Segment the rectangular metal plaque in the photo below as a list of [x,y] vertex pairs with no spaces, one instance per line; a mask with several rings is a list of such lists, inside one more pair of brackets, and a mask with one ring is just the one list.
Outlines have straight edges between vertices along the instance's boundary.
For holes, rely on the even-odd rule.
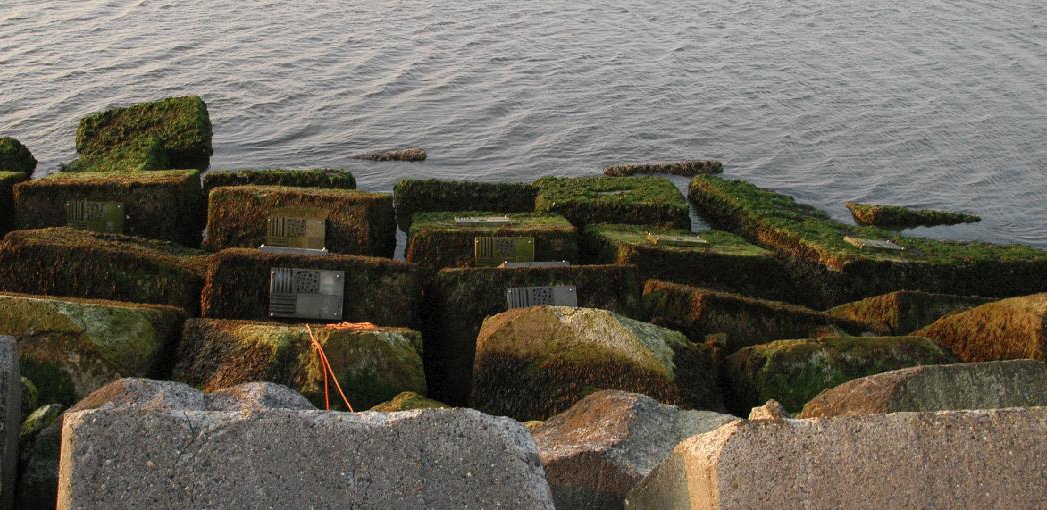
[[307,319],[317,319],[337,321],[342,319],[345,278],[345,271],[281,268],[273,268],[271,272],[269,316],[273,317]]
[[504,262],[533,262],[535,257],[535,240],[531,237],[475,237],[474,242],[474,263],[476,267],[496,266]]
[[541,305],[578,307],[578,301],[576,286],[554,286],[552,287],[531,287],[506,289],[508,309],[520,308]]
[[507,216],[486,216],[484,217],[455,217],[455,223],[459,225],[486,226],[499,226],[511,224],[512,220]]
[[122,234],[124,230],[125,210],[123,204],[116,202],[109,202],[82,200],[74,200],[66,203],[67,225],[71,227],[99,232]]
[[695,235],[657,235],[648,233],[647,239],[649,244],[658,246],[679,247],[695,247],[706,246],[709,244],[707,240],[703,239],[699,236]]
[[497,266],[499,268],[528,268],[532,267],[536,268],[555,267],[563,267],[570,266],[570,262],[566,261],[544,261],[540,262],[504,262]]
[[845,236],[844,241],[860,249],[867,250],[878,250],[903,251],[905,248],[897,244],[890,240],[879,240],[849,237]]
[[316,250],[321,250],[325,248],[325,236],[327,212],[319,209],[301,208],[281,208],[273,211],[267,219],[267,233],[265,246],[269,247],[290,248],[298,248]]

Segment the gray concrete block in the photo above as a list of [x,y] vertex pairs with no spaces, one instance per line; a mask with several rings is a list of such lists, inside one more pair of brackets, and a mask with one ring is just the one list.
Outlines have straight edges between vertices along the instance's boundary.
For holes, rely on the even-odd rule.
[[6,510],[12,508],[14,497],[14,490],[17,476],[18,448],[19,433],[21,424],[21,395],[22,391],[17,343],[15,338],[8,336],[0,336],[0,509]]

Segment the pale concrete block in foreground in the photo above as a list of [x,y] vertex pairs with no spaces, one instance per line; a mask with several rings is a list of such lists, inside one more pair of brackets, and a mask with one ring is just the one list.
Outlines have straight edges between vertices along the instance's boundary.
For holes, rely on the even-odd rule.
[[13,506],[18,456],[18,445],[21,420],[21,391],[18,350],[16,338],[8,336],[0,336],[0,510],[6,510]]

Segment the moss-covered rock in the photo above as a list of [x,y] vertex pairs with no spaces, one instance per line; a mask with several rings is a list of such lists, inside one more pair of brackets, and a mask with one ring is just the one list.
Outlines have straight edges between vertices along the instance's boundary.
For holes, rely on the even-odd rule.
[[405,391],[395,396],[392,400],[374,406],[368,411],[381,412],[399,412],[419,409],[440,408],[448,408],[449,406],[440,402],[426,397],[412,391]]
[[922,226],[952,225],[962,223],[980,222],[981,218],[975,215],[937,210],[918,210],[900,206],[891,205],[863,204],[849,201],[846,205],[857,223],[888,228],[911,228]]
[[466,405],[470,391],[476,339],[485,318],[507,310],[506,290],[510,288],[564,285],[576,285],[579,306],[604,309],[635,318],[640,316],[640,284],[634,266],[618,265],[541,267],[508,269],[492,268],[457,268],[441,270],[426,287],[424,309],[425,361],[431,396],[452,405]]
[[202,252],[163,241],[92,232],[62,227],[10,232],[0,243],[0,290],[40,295],[50,295],[119,300],[128,302],[171,305],[183,308],[192,316],[199,309],[200,295],[208,257]]
[[948,363],[956,359],[926,338],[916,337],[828,337],[815,339],[782,340],[744,348],[726,358],[722,369],[724,390],[728,410],[739,416],[747,416],[751,408],[772,399],[778,400],[790,413],[799,412],[806,403],[822,391],[856,378],[918,365]]
[[421,275],[415,266],[383,258],[342,255],[315,256],[291,254],[272,254],[253,249],[231,248],[214,255],[208,268],[201,301],[202,317],[249,320],[268,320],[270,272],[274,268],[318,269],[345,271],[343,321],[366,321],[385,326],[400,326],[415,327],[419,322],[419,304],[421,296]]
[[930,324],[946,315],[965,310],[994,300],[986,298],[929,293],[918,291],[897,291],[838,306],[828,310],[828,314],[841,318],[880,326],[891,334],[907,334]]
[[118,172],[122,173],[148,171],[155,171],[174,168],[160,138],[149,136],[144,136],[129,141],[104,152],[99,152],[84,154],[77,159],[62,166],[61,171],[74,173],[91,172]]
[[326,212],[326,248],[333,253],[392,257],[396,246],[396,228],[391,196],[387,194],[369,193],[354,190],[246,185],[214,188],[209,194],[206,247],[214,251],[234,247],[256,248],[266,243],[267,218],[276,210],[290,207],[322,210]]
[[20,380],[21,406],[22,415],[26,416],[38,407],[38,390],[33,382],[29,379],[21,375]]
[[691,177],[708,174],[718,174],[723,172],[723,162],[712,160],[687,160],[687,161],[653,163],[623,164],[605,166],[604,175],[616,177],[631,176],[637,174],[667,174]]
[[40,432],[58,419],[64,409],[61,404],[49,404],[35,409],[32,413],[27,414],[21,425],[19,436],[20,441],[25,441],[35,437]]
[[455,221],[456,216],[482,216],[491,214],[482,212],[440,212],[416,214],[407,241],[406,260],[419,265],[425,272],[430,274],[447,267],[474,267],[474,241],[476,237],[533,237],[535,261],[578,261],[578,239],[575,227],[560,215],[526,213],[508,214],[513,223],[500,226],[458,225]]
[[693,232],[665,228],[615,224],[592,224],[585,227],[580,235],[582,260],[588,263],[636,264],[642,280],[656,279],[739,293],[744,295],[784,301],[794,301],[800,298],[792,282],[772,252],[749,243],[740,237],[724,231],[711,230],[698,233],[708,244],[697,246],[676,246],[652,243],[649,236],[695,236]]
[[490,211],[501,213],[521,213],[533,211],[537,188],[528,183],[488,183],[484,182],[439,180],[401,180],[394,186],[394,198],[398,224],[402,230],[409,231],[414,214],[423,212]]
[[[147,169],[207,169],[212,153],[212,128],[206,105],[199,96],[172,97],[122,108],[117,108],[93,114],[81,119],[76,136],[76,149],[82,158],[99,162],[86,164],[73,163],[82,170],[92,169],[113,171],[138,169],[142,162],[153,162],[146,166],[161,166]],[[166,159],[166,164],[157,165],[156,161]]]
[[835,317],[803,306],[753,298],[734,294],[650,279],[645,285],[643,297],[647,316],[652,323],[681,331],[693,341],[702,343],[709,335],[721,335],[723,347],[729,353],[746,346],[751,346],[779,339],[826,335],[835,333],[858,334],[874,329],[871,325]]
[[27,173],[31,173],[36,170],[37,161],[28,148],[23,145],[20,141],[14,138],[6,137],[0,137],[0,172]]
[[[798,204],[793,198],[759,188],[747,182],[726,180],[712,176],[698,176],[691,181],[690,199],[700,214],[717,227],[736,233],[759,245],[775,251],[784,258],[793,279],[809,290],[808,300],[814,305],[823,308],[901,289],[920,290],[958,295],[1003,296],[1022,295],[1047,290],[1047,251],[1016,245],[1005,246],[970,242],[952,242],[899,236],[894,232],[878,228],[847,225],[833,220],[825,213],[809,206]],[[861,250],[845,241],[844,236],[892,241],[904,251]]]
[[0,171],[0,235],[6,234],[14,225],[14,203],[12,190],[16,184],[26,180],[29,174],[24,173]]
[[367,153],[354,155],[353,159],[376,161],[403,161],[414,162],[425,161],[427,158],[427,154],[424,148],[413,147],[409,148],[371,152]]
[[946,316],[912,334],[928,337],[943,347],[950,349],[964,362],[979,362],[1015,359],[1034,359],[1047,362],[1047,293],[1006,299],[981,305],[965,311]]
[[645,394],[661,402],[691,408],[722,410],[722,400],[709,354],[705,346],[693,343],[678,332],[641,322],[604,310],[581,308],[539,306],[512,310],[486,318],[477,340],[471,406],[488,414],[509,416],[520,421],[546,419],[564,411],[589,394],[604,389],[614,389]]
[[67,406],[108,382],[126,376],[163,376],[169,366],[169,350],[175,343],[186,314],[175,307],[142,305],[105,301],[47,297],[0,293],[0,329],[18,339],[21,370],[37,387],[39,404],[60,403]]
[[356,180],[351,172],[345,169],[323,169],[284,169],[236,170],[208,171],[203,176],[203,190],[206,197],[213,188],[229,186],[258,185],[290,187],[346,189],[356,189]]
[[14,508],[21,510],[51,510],[56,508],[59,463],[60,459],[62,416],[60,404],[52,404],[37,409],[32,420],[28,419],[23,422],[19,440],[18,485],[15,496],[16,500]]
[[187,246],[199,246],[203,227],[203,203],[200,192],[199,172],[193,170],[132,173],[113,172],[75,173],[56,173],[43,178],[20,183],[13,188],[17,227],[22,230],[67,225],[66,204],[71,201],[82,200],[121,203],[124,207],[124,235],[167,240]]
[[691,226],[690,213],[686,200],[674,184],[667,179],[654,177],[582,177],[578,178],[544,177],[533,183],[539,190],[535,203],[535,211],[540,212],[549,212],[561,214],[578,227],[593,223],[618,223],[659,226],[689,230]]
[[[185,325],[173,378],[207,391],[214,391],[252,381],[266,381],[285,385],[299,392],[319,407],[324,406],[324,373],[320,359],[312,344],[309,333],[305,325],[202,319],[191,319]],[[371,331],[333,330],[319,324],[311,327],[350,403],[358,411],[386,401],[404,391],[427,392],[421,356],[422,340],[419,332],[400,328],[383,328]],[[329,389],[332,409],[344,409],[332,380]]]

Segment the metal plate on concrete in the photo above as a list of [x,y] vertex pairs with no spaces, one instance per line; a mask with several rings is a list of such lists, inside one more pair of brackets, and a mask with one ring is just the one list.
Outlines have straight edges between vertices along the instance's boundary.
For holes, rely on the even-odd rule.
[[317,250],[318,249],[278,247],[263,245],[259,248],[261,252],[282,255],[297,255],[320,256],[325,256],[331,254],[326,248]]
[[511,224],[512,220],[507,216],[492,216],[474,217],[455,217],[455,223],[459,225],[480,226],[499,226]]
[[845,236],[844,241],[862,250],[877,250],[900,251],[906,249],[890,240],[881,240],[857,238]]
[[474,242],[474,265],[478,267],[496,266],[504,262],[533,262],[535,257],[535,241],[533,237],[475,237]]
[[308,208],[281,208],[271,212],[267,220],[267,232],[265,246],[271,247],[294,248],[321,250],[325,248],[326,221],[328,213],[322,209]]
[[697,235],[657,235],[649,233],[646,238],[649,244],[657,246],[678,247],[698,247],[707,246],[709,242]]
[[536,287],[514,288],[506,289],[508,309],[520,308],[541,305],[578,307],[578,301],[576,286],[551,286],[549,287]]
[[506,269],[519,268],[537,268],[560,267],[566,267],[572,265],[567,261],[543,261],[539,262],[504,262],[496,267]]
[[124,222],[126,215],[123,204],[116,202],[93,201],[87,200],[74,200],[66,203],[66,209],[67,225],[71,227],[99,232],[122,234],[124,230]]
[[283,268],[275,268],[271,270],[269,315],[273,317],[303,319],[342,320],[345,279],[345,272],[341,271]]

